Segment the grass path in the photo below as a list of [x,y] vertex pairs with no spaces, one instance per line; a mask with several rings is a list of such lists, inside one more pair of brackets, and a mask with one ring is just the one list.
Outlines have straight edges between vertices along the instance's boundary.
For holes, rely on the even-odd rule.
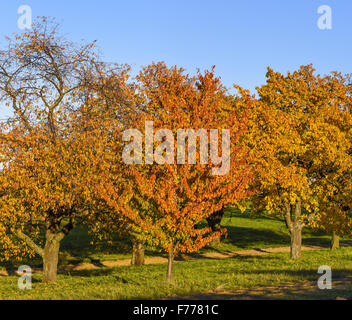
[[[210,252],[199,254],[181,255],[174,260],[179,261],[183,261],[199,259],[224,259],[233,257],[238,256],[253,256],[266,254],[280,252],[289,252],[291,247],[282,247],[280,248],[256,249],[249,250],[245,250],[226,252]],[[124,259],[122,260],[108,261],[100,262],[95,264],[91,263],[83,263],[76,265],[69,265],[62,268],[66,271],[71,270],[86,270],[97,269],[103,267],[114,267],[127,266],[131,264],[131,259]],[[167,258],[161,257],[150,257],[145,259],[145,265],[154,264],[167,263]],[[317,250],[322,249],[327,247],[319,246],[303,246],[301,249],[305,251],[310,250]]]
[[[224,252],[207,252],[200,254],[194,254],[182,255],[174,259],[177,261],[186,261],[200,259],[225,259],[240,256],[253,256],[266,255],[271,253],[290,252],[290,247],[278,247],[274,248],[256,249]],[[128,266],[132,263],[130,259],[120,259],[122,260],[96,262],[92,263],[83,263],[67,265],[59,267],[59,271],[75,271],[90,270],[104,268],[112,268],[117,267]],[[147,257],[145,260],[145,265],[167,263],[167,258],[161,257]],[[313,250],[326,249],[327,245],[306,245],[302,247],[302,251],[308,251]],[[4,270],[0,272],[0,276],[7,276],[17,274],[17,271]],[[352,246],[352,241],[346,241],[340,244],[346,247]],[[40,273],[43,271],[37,267],[32,270],[33,273]]]
[[[302,259],[292,261],[287,252],[262,253],[254,255],[240,255],[229,258],[195,258],[176,262],[174,268],[174,278],[171,285],[165,283],[166,264],[162,263],[149,264],[138,268],[130,266],[102,267],[96,266],[91,270],[76,270],[59,272],[57,284],[49,285],[42,283],[42,276],[40,272],[33,274],[32,282],[33,286],[32,290],[18,290],[18,278],[15,274],[8,276],[0,276],[0,300],[92,300],[169,299],[187,297],[191,299],[203,298],[220,299],[330,299],[335,300],[340,297],[346,299],[351,298],[352,286],[352,250],[350,246],[333,251],[328,249],[306,250],[302,251]],[[321,265],[328,265],[332,268],[333,290],[318,290],[317,283],[320,276],[317,272]]]
[[[42,283],[41,261],[39,257],[29,258],[20,262],[16,261],[2,262],[0,266],[0,300],[27,299],[81,300],[159,299],[187,298],[192,299],[276,299],[352,299],[352,237],[344,237],[341,242],[343,248],[333,251],[329,250],[331,236],[322,232],[309,229],[304,229],[302,259],[292,261],[289,256],[290,237],[284,222],[264,216],[253,219],[247,215],[229,211],[224,218],[222,224],[228,231],[228,237],[223,239],[220,245],[204,247],[199,253],[178,256],[174,268],[174,280],[171,286],[165,283],[165,275],[167,259],[157,251],[146,248],[146,265],[137,268],[130,265],[130,243],[124,239],[114,238],[112,242],[95,240],[84,226],[77,227],[63,240],[60,256],[60,265],[57,285],[47,285]],[[32,266],[33,274],[33,289],[25,291],[18,289],[18,276],[16,271],[19,264]],[[329,265],[333,271],[333,290],[317,290],[318,268],[323,265]]]

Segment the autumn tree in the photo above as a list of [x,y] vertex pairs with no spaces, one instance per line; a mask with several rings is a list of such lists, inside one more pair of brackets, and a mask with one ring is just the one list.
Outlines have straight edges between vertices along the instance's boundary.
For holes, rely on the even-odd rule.
[[352,103],[350,79],[351,75],[343,75],[338,72],[332,72],[333,82],[332,89],[340,98],[340,102],[339,106],[340,112],[339,117],[334,119],[334,123],[339,129],[343,139],[339,146],[339,151],[341,154],[338,161],[325,172],[324,179],[320,179],[319,198],[320,211],[310,226],[314,228],[322,229],[331,235],[331,250],[339,248],[340,244],[340,236],[350,235],[352,231],[351,206],[352,200],[351,196],[352,184],[352,118],[351,107]]
[[336,202],[334,198],[329,198],[331,199],[329,203],[325,203],[321,205],[320,210],[316,218],[310,225],[312,227],[316,229],[323,230],[327,233],[331,235],[331,244],[330,246],[331,250],[337,250],[340,246],[340,237],[342,236],[351,235],[352,227],[352,220],[349,215],[350,211],[348,207],[343,206],[342,202]]
[[[220,231],[211,234],[211,228],[198,228],[199,223],[228,203],[235,203],[247,194],[246,186],[252,175],[246,162],[246,155],[237,141],[246,129],[246,115],[239,117],[236,112],[236,106],[212,71],[192,77],[184,73],[184,70],[176,67],[169,68],[163,63],[157,63],[144,68],[137,78],[139,94],[144,100],[136,117],[135,126],[124,132],[122,138],[124,142],[122,159],[125,165],[125,170],[118,184],[107,179],[100,185],[103,196],[108,205],[116,210],[118,215],[123,215],[128,221],[135,238],[141,242],[168,252],[168,263],[167,280],[171,281],[173,261],[176,254],[180,252],[195,252],[220,235]],[[182,129],[188,130],[188,137],[183,135]],[[112,166],[110,170],[118,169],[120,165]],[[191,132],[199,134],[192,138]],[[195,147],[200,142],[200,151]]]
[[[131,226],[131,220],[128,216],[127,212],[124,212],[124,199],[118,197],[129,195],[126,187],[128,184],[126,179],[128,166],[122,160],[122,137],[123,131],[134,126],[135,120],[143,106],[143,99],[136,92],[136,85],[130,78],[130,69],[127,65],[119,66],[108,74],[103,74],[92,82],[95,90],[88,97],[86,103],[90,106],[87,111],[91,118],[102,119],[106,120],[104,125],[106,135],[101,143],[104,147],[94,154],[95,159],[91,162],[95,164],[94,179],[89,182],[93,186],[92,191],[95,195],[95,204],[98,216],[90,216],[95,220],[99,219],[99,223],[92,222],[92,232],[99,237],[103,237],[111,242],[113,235],[118,234],[132,244],[132,253],[131,264],[135,266],[139,266],[144,264],[144,243],[139,240],[135,237],[135,232]],[[113,191],[125,190],[109,196],[114,198],[118,204],[116,208],[106,205],[106,191],[102,187],[107,180],[113,187]],[[141,209],[135,206],[135,210]],[[132,200],[129,205],[133,206]],[[135,193],[134,198],[138,197]]]
[[346,154],[349,147],[348,134],[350,120],[342,108],[346,103],[346,88],[334,75],[324,76],[315,75],[312,65],[303,66],[298,70],[285,76],[268,68],[267,83],[258,89],[259,98],[253,105],[249,127],[248,146],[252,153],[256,155],[256,170],[255,181],[252,186],[255,193],[253,200],[253,208],[265,210],[270,214],[283,216],[291,236],[291,258],[296,259],[301,256],[302,228],[313,221],[322,208],[323,198],[333,194],[337,190],[331,186],[329,188],[327,182],[332,175],[338,176],[348,165]]
[[[83,107],[87,108],[86,99],[95,87],[90,87],[90,82],[102,73],[102,64],[98,63],[93,44],[77,45],[57,35],[57,24],[44,18],[33,25],[32,30],[8,39],[8,48],[0,52],[0,89],[2,103],[11,108],[13,115],[1,128],[1,164],[2,162],[0,193],[1,214],[0,219],[1,244],[6,258],[11,255],[20,256],[26,253],[37,254],[42,257],[44,270],[43,281],[49,283],[56,281],[56,277],[60,242],[77,223],[87,221],[89,196],[90,192],[87,183],[92,166],[91,162],[92,156],[98,147],[104,125],[100,124],[88,117]],[[45,241],[42,245],[38,237],[41,233],[45,233]]]

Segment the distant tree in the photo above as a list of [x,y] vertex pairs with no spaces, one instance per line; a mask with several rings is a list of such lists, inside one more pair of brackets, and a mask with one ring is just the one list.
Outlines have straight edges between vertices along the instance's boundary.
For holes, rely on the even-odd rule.
[[303,66],[298,70],[285,76],[270,69],[267,74],[267,83],[258,89],[259,99],[253,105],[249,127],[248,146],[256,156],[256,177],[252,187],[256,191],[252,201],[254,208],[266,210],[270,214],[283,216],[291,236],[291,258],[296,259],[301,256],[302,228],[313,221],[319,213],[325,197],[333,194],[336,190],[331,185],[327,188],[329,177],[338,175],[348,163],[346,156],[349,146],[349,142],[347,133],[350,119],[343,107],[346,103],[346,96],[347,88],[334,75],[322,77],[314,74],[312,65]]
[[[128,166],[122,162],[122,156],[123,149],[122,142],[122,131],[134,126],[136,118],[141,110],[143,99],[137,94],[135,83],[130,78],[130,70],[129,66],[125,65],[119,67],[115,72],[107,74],[103,74],[94,81],[94,90],[87,100],[87,104],[95,107],[88,110],[91,118],[102,119],[106,119],[105,128],[106,135],[100,143],[103,147],[99,153],[94,154],[95,159],[91,162],[96,164],[93,171],[91,185],[97,187],[92,189],[95,195],[95,206],[97,209],[97,216],[92,216],[93,220],[98,219],[100,223],[96,224],[92,221],[93,226],[91,230],[94,234],[100,238],[105,238],[111,240],[114,235],[118,234],[124,237],[126,243],[131,242],[132,246],[132,253],[131,264],[135,266],[139,266],[144,264],[144,243],[136,239],[135,232],[131,226],[131,220],[128,216],[127,211],[124,211],[124,201],[128,201],[131,206],[137,205],[135,201],[129,201],[134,191],[127,188],[128,184]],[[109,194],[108,199],[112,198],[117,201],[111,206],[106,202],[107,198],[107,191]],[[134,210],[143,210],[137,206]],[[105,190],[108,182],[109,190]],[[138,197],[135,193],[134,198]],[[132,193],[130,195],[127,190]],[[127,196],[128,199],[123,198]]]
[[[324,178],[319,180],[320,186],[316,192],[319,199],[319,211],[316,218],[309,226],[324,230],[332,235],[331,242],[331,250],[339,248],[340,244],[340,236],[350,235],[352,231],[351,205],[352,201],[351,193],[352,189],[352,114],[351,110],[352,102],[350,79],[350,75],[343,75],[337,72],[333,72],[331,82],[331,91],[335,93],[337,100],[336,102],[339,110],[338,116],[333,119],[334,123],[338,128],[341,137],[336,150],[332,149],[337,153],[336,160],[330,168],[326,168],[324,172],[319,172],[319,176]],[[331,156],[331,150],[327,155]],[[331,139],[330,135],[327,139]]]

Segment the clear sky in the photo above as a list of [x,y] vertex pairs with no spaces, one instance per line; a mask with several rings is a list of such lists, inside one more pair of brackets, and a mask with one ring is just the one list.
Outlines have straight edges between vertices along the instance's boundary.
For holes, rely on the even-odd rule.
[[[106,61],[111,61],[130,64],[135,72],[142,66],[155,61],[164,61],[169,65],[176,64],[185,68],[192,74],[197,68],[204,69],[216,64],[216,71],[226,86],[231,87],[234,82],[253,91],[255,87],[264,83],[267,65],[281,72],[295,69],[304,64],[313,63],[319,73],[324,74],[336,70],[346,73],[352,72],[352,0],[212,0],[179,0],[175,1],[159,0],[123,0],[10,0],[1,0],[0,5],[0,28],[2,37],[20,31],[17,26],[18,14],[18,7],[23,4],[31,5],[33,16],[53,16],[61,23],[63,32],[72,40],[97,40]],[[329,5],[332,10],[332,30],[320,30],[317,25],[319,15],[317,11],[320,5]]]

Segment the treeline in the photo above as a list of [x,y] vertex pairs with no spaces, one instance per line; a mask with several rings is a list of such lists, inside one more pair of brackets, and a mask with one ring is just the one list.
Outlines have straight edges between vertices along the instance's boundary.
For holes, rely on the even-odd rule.
[[[291,258],[300,258],[302,229],[307,225],[339,235],[350,234],[352,136],[351,87],[349,77],[336,72],[326,76],[316,75],[311,65],[303,66],[297,71],[283,75],[268,68],[266,84],[257,89],[257,98],[248,91],[234,85],[237,94],[231,94],[214,74],[214,69],[192,76],[181,68],[167,66],[163,63],[154,63],[144,68],[132,80],[129,66],[102,63],[94,44],[75,44],[60,36],[54,23],[44,18],[33,26],[32,30],[8,39],[8,47],[0,53],[0,87],[2,104],[12,109],[13,117],[2,123],[0,129],[0,153],[1,161],[0,184],[0,245],[2,259],[38,255],[43,259],[43,282],[56,282],[60,241],[77,225],[86,224],[95,235],[106,236],[118,233],[133,242],[133,262],[143,264],[143,249],[146,244],[168,253],[167,281],[171,280],[174,256],[181,252],[195,252],[227,232],[211,223],[213,214],[230,205],[244,209],[249,206],[252,212],[262,211],[270,215],[284,217],[291,236]],[[210,142],[210,150],[206,149],[206,155],[189,146],[183,150],[189,159],[183,164],[173,159],[183,159],[173,140],[180,128],[201,133],[196,141]],[[226,174],[213,174],[226,163],[230,164]],[[201,226],[206,218],[214,228]],[[226,129],[231,131],[231,139],[226,141]],[[130,162],[126,164],[126,151]],[[208,151],[214,155],[208,158]]]

